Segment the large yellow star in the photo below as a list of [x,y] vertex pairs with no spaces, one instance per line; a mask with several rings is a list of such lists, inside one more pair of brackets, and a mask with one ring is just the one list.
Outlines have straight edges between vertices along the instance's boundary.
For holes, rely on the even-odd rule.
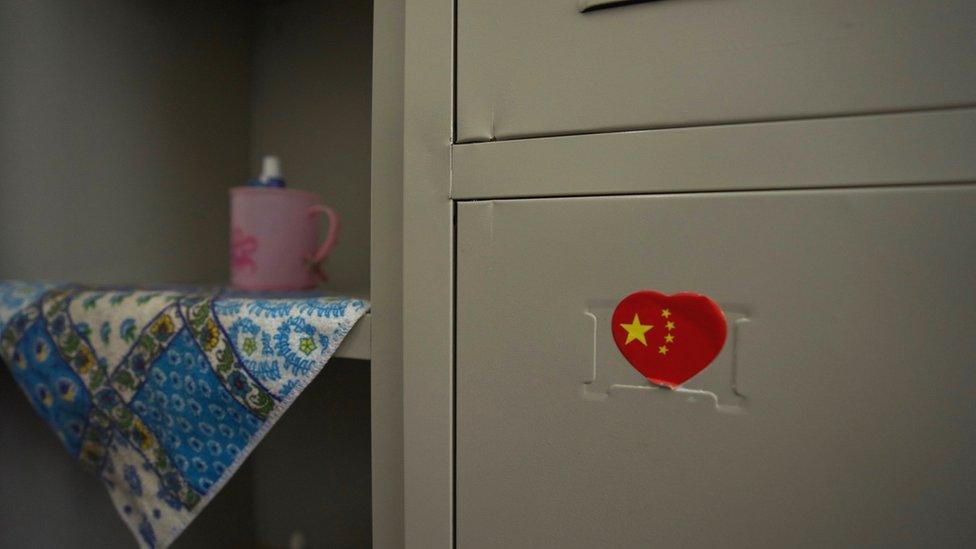
[[645,325],[641,324],[638,314],[636,312],[631,324],[621,323],[620,326],[626,330],[627,334],[625,345],[626,345],[635,340],[640,341],[645,346],[647,346],[647,342],[645,337],[645,333],[654,327],[651,325]]

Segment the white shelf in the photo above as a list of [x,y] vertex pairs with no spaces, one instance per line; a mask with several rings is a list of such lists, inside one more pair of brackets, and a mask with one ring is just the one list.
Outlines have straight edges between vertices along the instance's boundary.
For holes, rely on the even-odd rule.
[[371,335],[371,314],[367,312],[350,331],[342,342],[334,355],[336,357],[363,360],[370,360],[371,356],[370,347]]

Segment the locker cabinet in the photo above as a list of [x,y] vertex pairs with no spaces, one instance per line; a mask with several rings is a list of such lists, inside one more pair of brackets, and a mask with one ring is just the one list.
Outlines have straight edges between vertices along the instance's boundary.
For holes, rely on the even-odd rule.
[[[741,0],[612,1],[608,0],[419,0],[404,7],[402,150],[402,344],[403,538],[405,547],[724,547],[973,545],[972,505],[976,365],[976,240],[976,124],[976,13],[973,2]],[[651,387],[624,359],[612,342],[610,316],[620,298],[642,289],[701,292],[717,300],[725,314],[730,339],[714,363],[676,392]]]
[[[971,333],[976,306],[976,187],[966,185],[848,190],[807,190],[462,202],[457,206],[456,531],[458,547],[543,547],[972,545],[976,540],[970,509],[976,414],[976,340]],[[611,341],[609,315],[619,298],[639,289],[702,292],[720,304],[729,322],[729,339],[715,363],[676,392],[651,387],[624,360]]]

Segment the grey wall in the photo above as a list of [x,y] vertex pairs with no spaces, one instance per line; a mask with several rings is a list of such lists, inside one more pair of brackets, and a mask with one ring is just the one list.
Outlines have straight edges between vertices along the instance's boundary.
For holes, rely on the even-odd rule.
[[370,375],[368,362],[334,358],[271,431],[249,460],[253,470],[255,539],[261,547],[287,547],[291,537],[299,532],[309,548],[368,548],[371,539],[370,492]]
[[274,153],[281,157],[288,186],[313,191],[343,216],[340,243],[325,265],[331,279],[325,286],[332,290],[367,294],[369,275],[369,227],[370,119],[372,2],[360,0],[301,0],[265,2],[259,8],[255,40],[250,151],[252,173],[258,173],[262,154]]
[[248,13],[241,2],[220,2],[103,0],[80,2],[48,0],[2,2],[0,9],[0,277],[51,278],[98,283],[222,280],[226,271],[226,189],[247,176],[249,49],[247,38]]
[[[120,0],[0,0],[0,278],[55,279],[97,283],[168,282],[219,282],[226,279],[227,189],[253,176],[261,152],[281,154],[292,186],[314,190],[344,214],[344,237],[329,265],[333,288],[368,293],[370,2],[287,2]],[[360,546],[369,540],[369,365],[355,361],[331,367],[272,433],[323,433],[315,445],[286,434],[271,437],[177,542],[176,547],[252,546],[259,537],[281,547],[295,524],[312,541]],[[17,391],[5,367],[0,367],[0,547],[46,546],[121,547],[134,545],[98,480],[81,472]],[[311,474],[301,483],[293,476],[298,465],[308,466]],[[297,509],[302,521],[289,521]]]

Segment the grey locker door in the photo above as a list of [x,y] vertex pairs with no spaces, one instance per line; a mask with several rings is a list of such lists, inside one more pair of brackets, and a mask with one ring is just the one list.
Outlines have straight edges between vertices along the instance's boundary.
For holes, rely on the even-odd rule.
[[579,0],[458,0],[457,7],[457,141],[462,142],[491,141],[533,136],[613,131],[938,108],[976,104],[976,4],[968,0],[889,0],[882,3],[859,0],[703,0],[657,1],[580,14]]
[[[456,410],[457,541],[459,547],[610,547],[973,546],[976,542],[976,428],[976,186],[752,192],[465,202],[458,204]],[[620,356],[610,339],[608,316],[618,299],[639,289],[702,292],[717,301],[728,316],[730,337],[715,363],[676,392],[650,387]]]

